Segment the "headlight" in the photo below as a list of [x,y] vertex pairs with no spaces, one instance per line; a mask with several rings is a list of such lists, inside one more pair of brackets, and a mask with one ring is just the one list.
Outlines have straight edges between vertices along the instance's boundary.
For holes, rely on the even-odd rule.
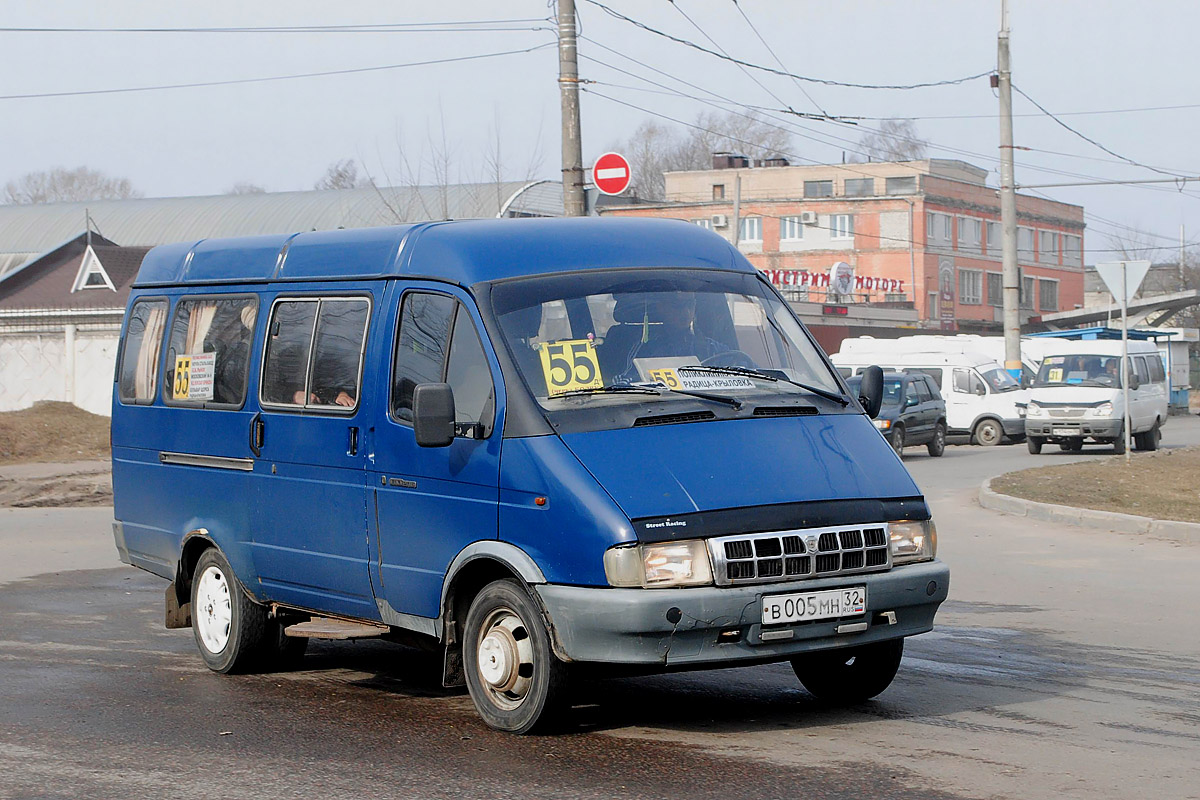
[[608,582],[614,587],[631,587],[662,588],[688,586],[711,585],[713,581],[711,565],[706,544],[702,539],[615,547],[604,553],[604,568]]
[[1026,407],[1026,417],[1038,417],[1043,415],[1043,409],[1036,402],[1029,402]]
[[1092,416],[1101,417],[1105,417],[1112,416],[1113,412],[1113,406],[1111,402],[1105,402],[1094,408],[1090,412]]
[[932,560],[936,557],[937,545],[936,527],[931,519],[924,521],[898,521],[889,523],[891,557],[894,565]]
[[889,430],[892,424],[891,420],[883,419],[876,419],[873,421],[876,428],[882,430]]

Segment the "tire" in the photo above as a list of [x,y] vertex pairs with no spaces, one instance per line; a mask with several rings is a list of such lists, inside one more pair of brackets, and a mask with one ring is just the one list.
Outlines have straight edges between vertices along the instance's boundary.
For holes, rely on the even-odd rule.
[[927,445],[928,454],[933,457],[940,457],[945,453],[946,439],[946,427],[944,423],[939,422],[935,428],[933,439]]
[[1027,436],[1026,441],[1029,453],[1036,455],[1041,454],[1044,442],[1044,438],[1032,436]]
[[829,703],[839,705],[859,703],[877,696],[889,686],[897,673],[903,654],[903,638],[836,650],[818,652],[796,657],[791,660],[792,668],[802,684],[814,697]]
[[1113,441],[1113,450],[1114,454],[1121,455],[1126,452],[1126,447],[1123,429]]
[[512,580],[500,580],[486,585],[472,601],[466,617],[463,645],[464,669],[468,690],[476,708],[486,724],[501,731],[523,734],[552,722],[565,694],[566,667],[552,652],[547,631],[536,603],[521,585]]
[[1149,452],[1157,450],[1159,442],[1161,438],[1161,432],[1157,419],[1154,425],[1149,431],[1134,436],[1134,446],[1136,450]]
[[901,425],[897,425],[893,427],[889,441],[898,456],[902,457],[905,444],[905,428]]
[[1004,434],[1003,429],[1000,423],[993,419],[983,419],[975,427],[972,438],[975,444],[983,446],[994,446],[1000,443],[1003,439]]
[[202,553],[194,571],[191,586],[191,603],[194,637],[203,660],[211,670],[222,673],[230,673],[250,671],[261,664],[264,646],[270,627],[266,608],[252,601],[243,590],[226,559],[218,549],[212,547]]

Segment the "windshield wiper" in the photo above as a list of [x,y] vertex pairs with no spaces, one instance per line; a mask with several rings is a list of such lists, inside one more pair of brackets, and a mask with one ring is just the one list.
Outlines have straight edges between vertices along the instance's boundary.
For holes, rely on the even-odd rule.
[[736,410],[740,410],[743,404],[742,401],[732,398],[693,390],[673,388],[660,382],[653,385],[656,388],[660,388],[670,392],[721,403],[728,405]]
[[608,393],[630,393],[649,394],[661,396],[661,393],[655,389],[647,387],[628,385],[611,385],[607,386],[576,389],[563,392],[553,395],[552,399],[563,397],[579,396]]
[[814,394],[839,403],[844,407],[849,404],[849,400],[842,395],[784,377],[782,378],[752,369],[743,367],[699,365],[680,367],[678,371],[702,372],[742,376],[774,382],[782,381]]

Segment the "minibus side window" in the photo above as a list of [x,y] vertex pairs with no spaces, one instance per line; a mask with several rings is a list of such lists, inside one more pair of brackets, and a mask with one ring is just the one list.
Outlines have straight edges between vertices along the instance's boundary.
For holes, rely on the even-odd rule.
[[360,365],[366,330],[368,302],[358,299],[335,300],[325,299],[320,302],[308,381],[309,393],[309,405],[333,405],[348,409],[356,408],[358,402]]
[[486,438],[491,432],[494,422],[495,390],[489,365],[473,321],[465,308],[451,297],[413,291],[405,296],[393,368],[392,413],[394,418],[404,423],[411,423],[413,391],[418,384],[445,382],[451,386],[454,395],[457,435],[473,438]]
[[1150,376],[1147,361],[1144,357],[1138,356],[1133,359],[1137,378],[1140,384],[1147,384],[1150,380]]
[[276,304],[268,330],[265,361],[260,392],[262,399],[266,403],[301,406],[305,404],[307,368],[318,304],[315,300],[280,302]]
[[348,414],[358,407],[362,358],[370,306],[367,298],[306,298],[282,300],[276,303],[268,331],[260,397],[265,404]]
[[392,414],[397,420],[411,423],[413,392],[417,384],[443,382],[445,352],[456,301],[449,296],[418,292],[412,292],[405,295],[394,361],[392,396]]
[[251,343],[259,303],[255,296],[183,298],[177,303],[171,334],[168,356],[165,398],[169,404],[216,405],[240,407],[245,401]]
[[125,403],[152,403],[155,396],[163,337],[168,308],[167,300],[138,300],[131,310],[122,352],[118,391],[120,400]]
[[1165,368],[1161,357],[1151,356],[1147,358],[1152,382],[1164,382],[1166,378]]

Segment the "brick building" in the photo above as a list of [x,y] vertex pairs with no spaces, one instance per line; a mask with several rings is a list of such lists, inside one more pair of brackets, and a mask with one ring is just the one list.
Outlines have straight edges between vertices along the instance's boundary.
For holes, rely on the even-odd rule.
[[[679,218],[699,224],[732,240],[736,229],[739,249],[793,300],[848,304],[852,315],[861,304],[913,304],[923,327],[999,333],[1002,321],[1001,234],[998,188],[986,186],[987,171],[964,162],[936,159],[909,162],[792,166],[784,159],[771,159],[753,167],[742,155],[714,154],[713,169],[665,173],[666,202],[605,209],[604,214]],[[1084,296],[1082,207],[1018,194],[1018,261],[1022,274],[1022,319],[1080,307]],[[841,283],[830,272],[840,262]]]

